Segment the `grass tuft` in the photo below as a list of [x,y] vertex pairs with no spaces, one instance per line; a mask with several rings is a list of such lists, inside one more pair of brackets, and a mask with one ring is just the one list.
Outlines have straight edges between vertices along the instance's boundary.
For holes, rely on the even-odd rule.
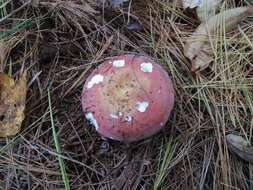
[[177,144],[178,143],[173,143],[173,140],[168,140],[170,141],[163,145],[162,146],[160,152],[160,154],[157,173],[155,180],[153,189],[156,190],[160,189],[162,186],[163,182],[168,174],[169,174],[169,170],[170,164],[176,152]]

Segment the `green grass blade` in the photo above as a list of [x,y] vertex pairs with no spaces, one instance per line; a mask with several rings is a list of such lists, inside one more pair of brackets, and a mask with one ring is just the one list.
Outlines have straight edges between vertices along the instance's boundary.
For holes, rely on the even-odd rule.
[[19,23],[15,26],[8,30],[4,32],[1,32],[0,35],[0,39],[2,39],[10,35],[15,34],[15,33],[20,31],[32,25],[33,23],[32,19],[30,18],[28,19],[27,19]]
[[175,153],[177,147],[177,143],[174,143],[174,145],[171,139],[169,142],[162,146],[160,153],[159,164],[156,178],[155,179],[154,185],[153,189],[156,190],[160,189],[161,186],[164,180],[168,174],[168,170]]
[[57,136],[56,130],[54,124],[54,120],[53,116],[51,100],[50,95],[49,89],[48,91],[48,97],[49,107],[51,122],[52,129],[54,142],[57,154],[58,154],[58,159],[63,180],[64,182],[65,190],[70,190],[69,179],[66,171],[64,162],[61,156],[60,157],[61,152]]

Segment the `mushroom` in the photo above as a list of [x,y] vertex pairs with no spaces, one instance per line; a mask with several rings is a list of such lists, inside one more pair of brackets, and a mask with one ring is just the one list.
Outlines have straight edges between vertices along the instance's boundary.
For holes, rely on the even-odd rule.
[[96,68],[88,77],[84,85],[82,93],[82,105],[85,116],[95,128],[98,133],[103,137],[114,140],[125,142],[131,142],[138,141],[151,136],[159,132],[163,127],[167,121],[174,104],[174,92],[173,85],[166,71],[149,57],[133,54],[127,54],[111,58],[105,61]]

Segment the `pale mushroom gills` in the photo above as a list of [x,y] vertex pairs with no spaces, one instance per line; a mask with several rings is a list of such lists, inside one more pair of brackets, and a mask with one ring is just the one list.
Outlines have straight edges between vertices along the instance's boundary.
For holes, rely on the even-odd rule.
[[168,119],[174,104],[174,92],[173,85],[166,71],[149,57],[133,54],[127,54],[114,57],[105,61],[96,68],[88,77],[84,85],[82,93],[82,104],[86,119],[92,124],[100,135],[106,138],[124,142],[129,142],[138,141],[151,136],[157,133],[161,130]]

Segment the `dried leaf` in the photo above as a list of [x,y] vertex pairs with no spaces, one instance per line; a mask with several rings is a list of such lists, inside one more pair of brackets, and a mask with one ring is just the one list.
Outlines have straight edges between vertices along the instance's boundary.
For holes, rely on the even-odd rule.
[[192,62],[192,66],[191,71],[200,71],[205,69],[214,58],[211,47],[210,39],[214,38],[216,32],[218,27],[224,26],[227,33],[229,31],[235,27],[246,17],[253,13],[253,6],[248,7],[240,7],[232,9],[227,10],[218,14],[203,22],[200,25],[195,31],[187,40],[184,48],[184,52],[185,56],[189,58]]
[[192,9],[196,7],[201,6],[202,3],[203,5],[203,0],[184,0],[182,1],[183,5],[184,10],[185,9],[189,8]]
[[98,1],[98,5],[108,8],[118,8],[124,4],[124,3],[130,1],[128,0],[98,0],[97,3]]
[[218,6],[222,1],[223,0],[184,0],[182,1],[183,5],[184,10],[185,9],[189,8],[192,9],[196,8],[196,10],[198,17],[201,21],[204,21],[211,17],[215,15],[216,10]]
[[0,73],[0,137],[5,137],[17,134],[20,130],[21,125],[24,118],[25,103],[26,95],[26,73],[20,76],[20,78],[16,81],[14,81],[14,79],[3,73]]
[[214,16],[219,5],[222,1],[223,0],[202,0],[202,4],[201,5],[196,8],[198,9],[196,9],[199,20],[203,21],[207,20],[213,16]]
[[111,0],[112,5],[115,7],[117,7],[121,5],[126,2],[128,2],[128,0]]
[[249,162],[253,162],[253,148],[248,141],[243,138],[240,136],[235,135],[231,134],[230,134],[226,136],[226,139],[229,150],[237,155],[244,160],[248,161]]

